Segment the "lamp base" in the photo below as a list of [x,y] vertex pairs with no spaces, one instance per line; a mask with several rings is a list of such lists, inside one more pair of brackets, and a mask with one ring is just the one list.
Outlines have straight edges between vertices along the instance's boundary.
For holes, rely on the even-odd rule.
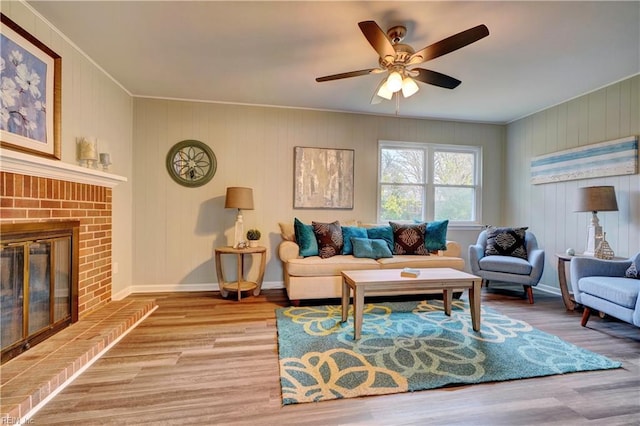
[[593,213],[591,222],[587,230],[587,243],[586,248],[583,255],[588,256],[595,256],[595,252],[600,242],[602,241],[603,235],[602,227],[599,224],[598,218],[595,213]]
[[243,221],[243,217],[240,210],[239,211],[235,224],[234,239],[234,243],[233,248],[240,248],[241,245],[244,245],[244,236]]

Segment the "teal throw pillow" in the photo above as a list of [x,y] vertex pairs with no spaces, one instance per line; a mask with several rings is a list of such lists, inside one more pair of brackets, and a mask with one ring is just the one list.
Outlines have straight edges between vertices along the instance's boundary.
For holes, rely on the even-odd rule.
[[425,238],[425,245],[427,250],[431,251],[446,250],[447,231],[448,227],[449,220],[444,220],[442,221],[436,221],[427,223]]
[[374,259],[385,258],[389,258],[393,257],[386,240],[380,239],[373,239],[352,237],[351,239],[353,247],[353,251],[354,257],[361,258],[370,258]]
[[393,232],[390,226],[377,226],[379,227],[367,228],[367,235],[369,239],[380,239],[384,240],[387,244],[391,252],[394,245]]
[[304,257],[315,256],[319,255],[318,249],[318,245],[312,225],[308,225],[301,222],[299,219],[295,218],[294,223],[294,227],[296,242],[299,245],[300,255]]
[[353,254],[353,248],[351,240],[352,237],[363,238],[368,238],[367,231],[365,228],[344,226],[342,228],[343,240],[343,244],[342,255],[348,255]]

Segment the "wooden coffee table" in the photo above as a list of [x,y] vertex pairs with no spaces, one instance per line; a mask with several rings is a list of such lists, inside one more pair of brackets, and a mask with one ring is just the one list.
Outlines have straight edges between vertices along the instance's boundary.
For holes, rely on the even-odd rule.
[[357,270],[351,271],[342,271],[343,282],[342,287],[342,322],[347,321],[350,295],[353,289],[354,321],[354,340],[360,339],[363,318],[364,296],[408,295],[432,293],[436,290],[442,290],[446,316],[451,314],[452,297],[454,290],[469,289],[469,297],[473,331],[480,331],[480,323],[481,311],[480,307],[482,278],[450,268],[426,268],[420,269],[420,275],[416,278],[401,277],[402,269]]

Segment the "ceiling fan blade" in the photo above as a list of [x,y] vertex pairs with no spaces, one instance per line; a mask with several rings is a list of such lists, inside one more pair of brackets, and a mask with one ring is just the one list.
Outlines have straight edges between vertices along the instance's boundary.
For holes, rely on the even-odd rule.
[[378,25],[375,21],[365,21],[357,23],[365,37],[381,58],[391,57],[392,61],[395,57],[396,52],[386,34]]
[[316,82],[322,82],[359,76],[377,73],[385,71],[378,68],[371,69],[367,69],[361,70],[342,73],[321,77],[316,78]]
[[417,68],[410,71],[414,72],[416,71],[419,73],[415,76],[411,78],[429,84],[449,89],[453,89],[457,87],[462,82],[454,78],[438,72],[433,71],[420,68]]
[[408,65],[413,65],[427,61],[449,53],[473,43],[489,35],[489,29],[484,25],[482,24],[454,35],[437,42],[413,54],[408,61]]

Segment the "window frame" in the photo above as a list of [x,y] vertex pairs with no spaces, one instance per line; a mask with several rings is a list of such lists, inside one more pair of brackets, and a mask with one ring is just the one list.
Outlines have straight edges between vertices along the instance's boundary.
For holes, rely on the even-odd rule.
[[[419,186],[423,187],[422,194],[426,201],[422,207],[422,215],[421,220],[428,222],[434,220],[435,208],[435,191],[437,187],[452,188],[473,188],[473,219],[468,221],[450,221],[448,225],[458,227],[478,225],[482,222],[481,214],[482,208],[482,146],[444,144],[383,140],[378,140],[377,177],[376,218],[379,224],[386,219],[381,218],[381,199],[383,186],[392,183],[382,182],[382,173],[381,162],[383,149],[401,149],[422,150],[425,161],[423,173],[423,183],[411,183],[405,185]],[[436,152],[446,152],[472,154],[474,158],[474,171],[473,175],[474,185],[446,185],[434,183],[434,160]]]

